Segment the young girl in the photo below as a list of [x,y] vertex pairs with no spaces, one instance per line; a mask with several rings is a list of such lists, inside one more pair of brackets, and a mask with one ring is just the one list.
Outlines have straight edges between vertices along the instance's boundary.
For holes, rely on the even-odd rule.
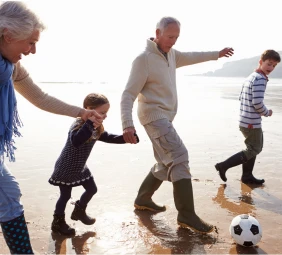
[[[65,211],[66,205],[71,196],[71,192],[73,187],[82,185],[85,190],[79,200],[75,202],[75,207],[71,215],[71,220],[79,220],[87,225],[91,225],[95,223],[95,219],[87,215],[85,211],[88,203],[97,191],[97,187],[93,177],[86,163],[92,149],[97,140],[109,143],[124,144],[125,142],[122,135],[113,135],[105,131],[103,125],[98,122],[94,116],[91,116],[86,122],[79,118],[76,119],[70,128],[65,146],[56,162],[54,171],[48,183],[60,187],[60,196],[56,204],[53,221],[51,227],[52,231],[67,235],[74,235],[76,231],[65,222]],[[83,107],[90,110],[94,109],[102,116],[103,120],[107,117],[107,113],[110,107],[109,101],[104,95],[92,93],[86,96],[84,100]],[[137,143],[139,140],[137,134],[135,137]]]

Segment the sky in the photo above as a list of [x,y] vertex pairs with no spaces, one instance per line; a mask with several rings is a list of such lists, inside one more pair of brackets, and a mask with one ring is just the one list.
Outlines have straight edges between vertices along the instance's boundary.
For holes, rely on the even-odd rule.
[[221,68],[224,63],[236,60],[260,55],[266,49],[282,50],[281,23],[281,13],[280,0],[172,0],[78,0],[27,0],[27,5],[37,13],[47,28],[42,34],[37,46],[37,54],[26,57],[22,60],[35,81],[78,81],[91,82],[95,80],[105,81],[119,77],[123,79],[128,77],[132,60],[145,48],[146,39],[155,35],[155,25],[162,16],[173,16],[181,22],[181,31],[180,36],[174,48],[181,51],[218,51],[226,47],[232,47],[235,52],[233,58],[222,58],[218,60],[182,68],[177,71],[182,74],[188,74],[203,73]]

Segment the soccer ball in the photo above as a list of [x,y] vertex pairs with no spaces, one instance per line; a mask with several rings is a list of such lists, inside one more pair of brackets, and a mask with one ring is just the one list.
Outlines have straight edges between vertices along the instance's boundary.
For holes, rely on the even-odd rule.
[[251,216],[246,214],[242,214],[233,218],[233,219],[230,225],[229,230],[230,234],[237,244],[248,247],[254,246],[255,245],[261,240],[262,236],[262,230],[258,220]]

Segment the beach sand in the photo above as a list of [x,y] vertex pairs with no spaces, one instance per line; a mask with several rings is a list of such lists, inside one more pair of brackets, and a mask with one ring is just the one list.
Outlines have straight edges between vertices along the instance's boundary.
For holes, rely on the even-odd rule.
[[[135,116],[135,124],[141,142],[137,145],[117,145],[100,143],[96,144],[88,161],[98,187],[98,192],[90,202],[86,212],[97,219],[93,226],[86,226],[79,222],[74,222],[69,218],[74,206],[69,203],[78,199],[83,191],[82,187],[73,188],[72,200],[67,204],[66,221],[76,229],[76,237],[69,238],[51,233],[50,227],[55,204],[59,194],[59,189],[49,184],[48,179],[52,173],[54,164],[65,142],[71,118],[58,116],[40,111],[22,99],[20,103],[24,123],[23,138],[16,139],[18,149],[16,153],[17,161],[8,165],[20,184],[24,208],[33,247],[36,252],[42,254],[220,254],[280,254],[282,249],[281,235],[282,227],[282,195],[281,191],[282,181],[282,147],[280,143],[282,135],[282,90],[278,87],[268,87],[265,103],[275,112],[271,118],[263,118],[264,146],[262,153],[257,157],[254,173],[256,177],[266,179],[265,185],[258,187],[248,186],[240,182],[241,166],[235,167],[226,172],[228,180],[225,184],[219,177],[214,167],[216,163],[223,160],[244,148],[243,137],[238,128],[238,95],[241,87],[219,85],[215,87],[179,86],[179,109],[174,125],[189,151],[195,206],[196,212],[201,218],[217,227],[218,231],[207,235],[201,235],[185,229],[179,229],[176,222],[177,212],[174,205],[172,184],[165,181],[153,197],[155,202],[164,204],[168,207],[165,212],[154,214],[144,211],[134,211],[133,203],[140,185],[154,163],[151,144]],[[236,245],[229,234],[229,226],[233,218],[239,214],[251,214],[260,222],[263,232],[261,241],[254,247],[246,248]],[[105,122],[106,130],[121,133],[119,106],[120,92],[111,96],[112,107]],[[0,254],[9,253],[1,232],[0,235]],[[77,104],[82,101],[78,97]]]

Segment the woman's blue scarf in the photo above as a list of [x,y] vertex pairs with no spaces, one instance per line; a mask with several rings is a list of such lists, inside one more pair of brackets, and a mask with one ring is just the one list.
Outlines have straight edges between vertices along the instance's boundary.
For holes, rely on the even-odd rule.
[[10,161],[15,161],[14,151],[16,148],[14,145],[13,135],[17,136],[21,136],[20,132],[18,131],[18,127],[23,126],[19,118],[17,110],[17,105],[13,83],[12,78],[13,71],[14,65],[10,62],[2,57],[0,53],[0,168],[4,162],[4,153],[8,157]]

